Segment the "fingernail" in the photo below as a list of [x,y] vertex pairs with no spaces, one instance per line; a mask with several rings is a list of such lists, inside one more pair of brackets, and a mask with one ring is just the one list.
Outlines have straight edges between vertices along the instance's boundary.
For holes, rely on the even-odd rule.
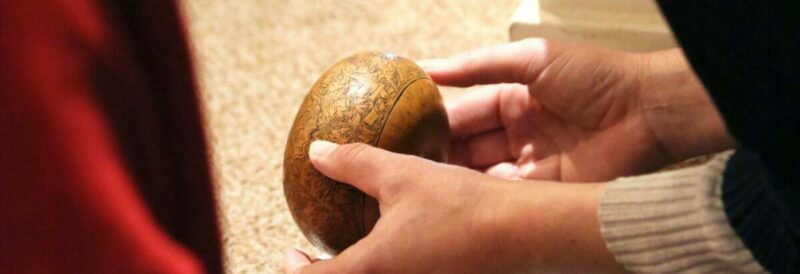
[[311,143],[309,151],[309,156],[313,158],[323,158],[329,155],[338,145],[334,143],[327,141],[322,140],[318,140]]
[[524,178],[530,177],[532,173],[536,170],[536,164],[533,162],[527,162],[529,163],[522,164],[519,168],[518,174],[522,177],[526,177]]
[[432,70],[444,68],[447,66],[448,60],[449,59],[428,59],[424,60],[421,60],[416,63],[422,68],[426,70]]
[[307,256],[306,256],[299,251],[295,249],[290,249],[285,252],[284,261],[286,273],[294,273],[298,270],[304,266],[309,265],[311,263]]

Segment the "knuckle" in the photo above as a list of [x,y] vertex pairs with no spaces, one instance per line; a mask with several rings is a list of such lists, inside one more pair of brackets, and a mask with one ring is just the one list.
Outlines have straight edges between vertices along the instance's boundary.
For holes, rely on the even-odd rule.
[[518,88],[522,86],[524,87],[524,85],[515,83],[505,83],[501,84],[498,84],[497,87],[498,91],[497,93],[499,97],[502,94],[506,94],[515,92]]
[[538,76],[541,71],[547,64],[547,57],[545,56],[556,54],[553,52],[549,52],[548,48],[548,44],[552,45],[552,43],[540,38],[530,38],[520,41],[518,50],[517,50],[520,56],[523,60],[517,68],[516,74],[521,74],[517,76],[526,84],[533,82],[534,78]]
[[452,62],[461,68],[472,69],[478,67],[481,61],[477,56],[481,56],[481,49],[473,49],[457,55],[451,58],[451,62]]
[[[380,260],[376,260],[372,259],[373,260],[364,260],[362,261],[352,269],[354,271],[351,273],[381,273],[381,265],[377,262]],[[380,254],[384,252],[379,252],[377,253],[372,253],[375,254]]]
[[340,146],[338,150],[336,151],[338,154],[336,158],[344,164],[348,165],[346,166],[356,165],[363,160],[365,153],[369,148],[369,146],[365,144],[361,143],[353,143]]
[[392,193],[397,193],[404,187],[415,183],[421,179],[433,175],[429,164],[434,163],[429,160],[415,156],[409,155],[399,155],[397,159],[393,160],[391,164],[396,167],[394,170],[398,170],[392,174],[383,174],[389,178],[387,178],[385,188]]
[[376,172],[372,174],[373,178],[380,183],[379,195],[386,204],[391,204],[394,198],[406,188],[418,181],[420,176],[425,176],[423,171],[418,168],[417,158],[409,155],[398,155],[392,159],[383,159],[381,164],[387,167],[381,172]]

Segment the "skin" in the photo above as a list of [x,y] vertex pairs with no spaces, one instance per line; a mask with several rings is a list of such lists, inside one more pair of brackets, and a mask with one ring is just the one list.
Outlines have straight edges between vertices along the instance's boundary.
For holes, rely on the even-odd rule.
[[683,159],[722,150],[733,145],[714,106],[678,49],[651,54],[631,54],[590,47],[549,42],[538,38],[474,51],[455,57],[426,70],[439,84],[465,87],[480,84],[515,83],[485,86],[447,103],[452,132],[456,137],[450,158],[457,164],[485,170],[489,174],[505,178],[550,180],[576,182],[606,181],[623,175],[633,175],[652,171]]
[[361,144],[338,145],[323,141],[313,142],[310,152],[311,163],[325,175],[358,188],[377,199],[381,207],[381,218],[369,235],[333,259],[316,260],[295,249],[286,254],[285,273],[560,273],[612,273],[624,271],[607,249],[599,231],[598,211],[600,197],[607,183],[584,184],[568,182],[602,182],[621,176],[641,174],[693,156],[731,148],[734,144],[724,127],[719,115],[679,50],[637,55],[581,46],[548,42],[539,38],[472,51],[444,60],[429,62],[423,66],[439,85],[466,86],[505,83],[485,86],[447,103],[454,140],[450,164],[436,163],[412,156],[400,155]]

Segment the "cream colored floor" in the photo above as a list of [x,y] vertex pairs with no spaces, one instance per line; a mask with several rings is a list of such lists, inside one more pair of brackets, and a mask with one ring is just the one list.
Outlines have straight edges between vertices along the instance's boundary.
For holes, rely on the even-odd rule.
[[[328,67],[343,57],[362,50],[392,51],[413,59],[444,57],[468,49],[507,41],[507,27],[517,0],[489,1],[479,0],[449,1],[414,0],[410,1],[330,1],[184,0],[183,5],[185,9],[202,90],[217,179],[228,271],[232,273],[272,273],[280,271],[282,254],[287,248],[296,247],[316,252],[305,240],[293,222],[287,210],[282,191],[282,156],[287,135],[299,103],[318,76]],[[458,94],[459,90],[449,89],[445,92],[448,97]]]

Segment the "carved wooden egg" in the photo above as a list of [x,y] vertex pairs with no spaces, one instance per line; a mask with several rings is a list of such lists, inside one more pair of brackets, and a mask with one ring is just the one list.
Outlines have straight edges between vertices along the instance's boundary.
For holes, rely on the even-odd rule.
[[449,138],[448,120],[440,94],[435,84],[420,67],[409,60],[390,53],[363,52],[340,61],[323,74],[305,98],[297,114],[287,142],[284,158],[284,193],[294,220],[312,244],[331,254],[337,254],[369,233],[380,215],[377,201],[352,186],[337,182],[324,176],[313,167],[308,158],[309,145],[314,140],[326,140],[340,144],[361,142],[395,152],[415,155],[441,162],[446,161]]

